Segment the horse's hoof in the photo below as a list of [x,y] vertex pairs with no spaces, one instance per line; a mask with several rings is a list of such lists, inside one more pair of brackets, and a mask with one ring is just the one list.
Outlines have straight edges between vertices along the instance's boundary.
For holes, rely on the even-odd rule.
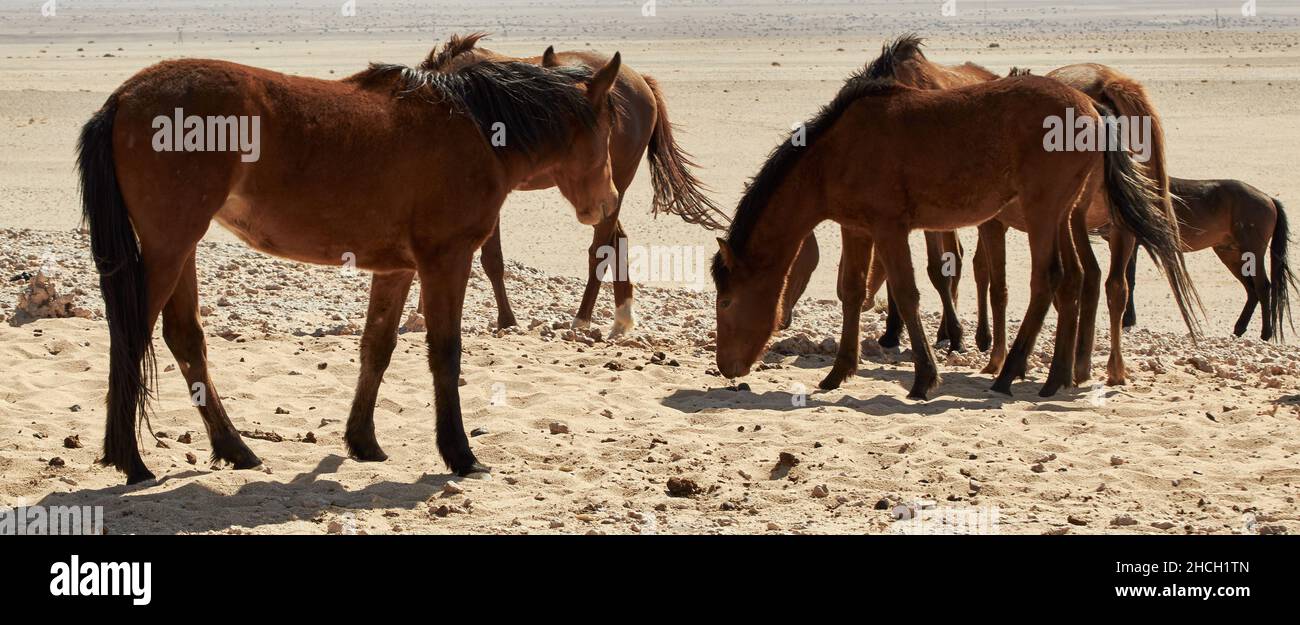
[[841,374],[833,371],[817,385],[820,390],[834,390],[839,388],[844,380],[855,373],[851,371]]
[[1125,377],[1109,376],[1107,382],[1107,386],[1124,386],[1128,383]]
[[1046,398],[1055,396],[1062,386],[1061,384],[1049,382],[1042,387],[1038,393],[1039,397]]
[[231,464],[235,470],[245,470],[258,468],[262,465],[262,461],[255,455],[250,452],[249,456]]
[[909,399],[924,401],[928,399],[928,394],[940,385],[941,379],[936,375],[928,380],[922,379],[917,379],[908,395]]
[[898,348],[900,344],[899,337],[887,335],[883,335],[877,340],[880,347],[889,349],[892,348]]
[[585,319],[575,318],[571,324],[571,328],[575,330],[583,330],[588,329],[591,325],[591,319]]
[[127,479],[127,485],[133,485],[148,481],[156,480],[156,476],[149,470],[142,467],[130,473]]
[[1010,380],[1004,381],[1000,379],[993,384],[989,391],[1009,397],[1013,397],[1013,394],[1011,390],[1011,384]]
[[519,324],[513,315],[503,316],[498,318],[497,323],[497,329],[503,329],[516,326]]
[[491,468],[474,461],[467,467],[457,470],[456,473],[458,476],[473,479],[490,479]]
[[977,333],[975,340],[977,349],[981,352],[987,352],[991,347],[992,342],[991,337]]
[[388,459],[387,455],[378,444],[377,442],[371,441],[364,443],[356,443],[348,442],[348,446],[351,458],[361,462],[382,462]]

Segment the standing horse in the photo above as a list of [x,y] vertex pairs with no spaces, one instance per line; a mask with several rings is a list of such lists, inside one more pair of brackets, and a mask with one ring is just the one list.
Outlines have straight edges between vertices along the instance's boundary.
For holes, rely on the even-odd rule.
[[[387,459],[374,436],[373,410],[378,388],[394,347],[399,316],[414,274],[422,277],[430,366],[434,378],[437,446],[443,461],[460,476],[488,470],[474,456],[463,430],[458,393],[461,311],[474,252],[490,234],[507,193],[538,171],[547,170],[575,206],[580,222],[594,224],[617,205],[617,192],[611,180],[607,146],[612,116],[609,92],[621,66],[618,54],[597,72],[509,62],[480,63],[448,74],[395,65],[377,65],[338,81],[300,77],[214,60],[170,60],[143,70],[121,85],[81,130],[79,154],[84,219],[88,222],[110,333],[110,368],[103,464],[118,467],[132,484],[154,477],[139,454],[137,414],[144,421],[155,370],[151,334],[159,315],[163,317],[163,336],[195,398],[213,448],[213,457],[243,469],[260,465],[228,417],[209,375],[205,342],[199,321],[195,250],[212,220],[219,222],[256,250],[304,262],[334,265],[350,252],[358,267],[373,272],[370,303],[361,343],[360,376],[344,436],[351,455],[366,462]],[[251,125],[255,157],[230,151],[216,121]],[[173,147],[159,126],[174,114],[185,120]],[[511,132],[508,144],[495,148],[487,139],[501,123]]]
[[[1163,124],[1144,88],[1135,80],[1112,68],[1092,63],[1066,66],[1050,72],[1046,75],[1086,94],[1095,102],[1127,118],[1150,126],[1149,155],[1142,167],[1144,175],[1157,185],[1161,210],[1177,232],[1178,220],[1173,208],[1165,157]],[[985,312],[986,302],[992,301],[993,343],[987,372],[996,371],[1005,353],[1005,232],[1008,226],[1024,230],[1024,224],[1013,218],[993,221],[982,226],[974,260],[979,309],[977,343],[982,350],[988,345],[990,316]],[[1132,280],[1124,273],[1133,255],[1137,240],[1131,230],[1122,226],[1107,228],[1111,260],[1106,284],[1111,346],[1107,368],[1107,385],[1127,384],[1127,372],[1122,353],[1122,322]],[[1091,377],[1091,354],[1094,338],[1095,298],[1089,297],[1085,303],[1085,319],[1079,346],[1079,361],[1076,366],[1076,384]],[[1196,320],[1190,313],[1190,305],[1197,302],[1194,292],[1184,288],[1167,272],[1173,294],[1192,336],[1199,334]],[[1086,208],[1088,229],[1096,229],[1108,225],[1109,220],[1104,197],[1094,196]],[[1176,261],[1181,272],[1186,272],[1181,253],[1175,258],[1156,259],[1158,263]],[[1014,68],[1011,76],[1030,75],[1029,70]],[[1090,279],[1088,288],[1094,288]]]
[[[871,241],[847,227],[841,227],[843,243],[837,282],[837,291],[843,310],[841,338],[832,370],[818,385],[825,390],[836,388],[857,370],[859,354],[859,331],[861,310],[869,292],[872,300],[885,272],[881,266],[872,271],[875,284],[869,289],[867,277],[872,265]],[[929,61],[921,50],[922,40],[914,35],[905,35],[885,46],[880,58],[885,60],[879,71],[892,74],[900,84],[928,90],[950,89],[995,80],[997,76],[981,66],[971,63],[954,66],[944,66]],[[963,331],[956,312],[957,291],[963,250],[955,232],[926,231],[924,235],[927,251],[927,275],[939,295],[943,311],[936,342],[947,341],[950,351],[963,351]],[[902,322],[891,296],[886,332],[879,341],[883,347],[898,347]],[[791,272],[792,285],[797,283],[804,270],[797,263]]]
[[[609,150],[611,173],[620,201],[593,228],[593,238],[588,250],[588,276],[582,299],[574,320],[574,327],[588,327],[603,278],[598,273],[602,248],[620,250],[619,241],[628,239],[619,217],[624,195],[637,173],[643,154],[648,163],[653,191],[652,212],[677,214],[687,222],[712,230],[723,230],[731,220],[706,196],[691,168],[698,167],[676,142],[665,99],[657,81],[624,65],[611,92],[616,103]],[[440,50],[432,51],[421,67],[429,71],[449,71],[485,60],[511,60],[551,67],[598,67],[606,61],[601,55],[585,51],[555,52],[552,46],[539,57],[513,58],[476,46],[486,33],[475,33],[464,36],[453,35]],[[498,311],[498,328],[517,325],[505,288],[500,223],[482,248],[482,264],[493,289]],[[612,281],[615,310],[611,336],[622,335],[634,327],[633,290],[627,276],[614,273]],[[545,170],[520,183],[517,190],[537,190],[555,187],[555,179]],[[817,247],[812,237],[798,265],[815,267]],[[797,273],[806,280],[813,269]],[[794,286],[801,292],[807,282]]]
[[[940,380],[917,310],[918,298],[907,240],[908,233],[915,229],[947,231],[978,224],[998,216],[1014,199],[1035,209],[1026,212],[1032,258],[1031,301],[1013,348],[992,388],[1009,395],[1013,379],[1022,376],[1047,310],[1054,299],[1060,314],[1052,367],[1040,395],[1049,396],[1072,381],[1083,274],[1077,250],[1090,255],[1077,202],[1106,186],[1115,220],[1132,225],[1163,258],[1177,258],[1177,233],[1154,208],[1157,196],[1143,181],[1131,158],[1125,151],[1045,151],[1041,121],[1074,110],[1097,121],[1101,116],[1089,98],[1053,80],[1031,77],[994,81],[948,90],[922,90],[899,84],[889,72],[892,62],[887,53],[848,80],[834,99],[803,127],[805,142],[785,141],[773,151],[742,197],[733,222],[714,259],[713,276],[717,290],[717,365],[723,376],[744,376],[764,349],[775,328],[786,275],[805,236],[822,220],[831,219],[871,239],[886,268],[893,295],[909,332],[917,372],[908,397],[924,399]],[[1164,267],[1185,284],[1180,264],[1168,262]],[[972,145],[980,148],[979,158],[964,157]]]
[[[1144,169],[1156,183],[1165,219],[1177,225],[1170,206],[1162,124],[1141,84],[1111,68],[1095,64],[1065,66],[1048,75],[1088,94],[1094,101],[1127,116],[1148,119],[1152,130],[1150,159]],[[1018,208],[980,226],[979,244],[974,260],[979,316],[975,342],[981,351],[993,349],[984,373],[997,374],[1006,358],[1005,314],[1007,299],[1005,280],[1005,231],[1009,225],[1024,230],[1026,226]],[[906,35],[885,48],[885,55],[893,59],[889,67],[901,79],[923,88],[948,88],[961,81],[968,83],[998,79],[993,73],[973,64],[948,67],[930,62],[920,50],[920,39]],[[858,353],[857,322],[862,301],[875,294],[885,273],[878,263],[869,274],[864,268],[841,274],[840,299],[848,295],[853,301],[844,301],[845,323],[834,367],[819,386],[824,389],[836,388],[856,370]],[[1088,255],[1084,255],[1085,286],[1074,385],[1091,378],[1091,355],[1094,339],[1096,295],[1099,291],[1100,272]],[[1121,269],[1132,253],[1134,236],[1126,227],[1112,229],[1112,269],[1106,285],[1112,328],[1116,330],[1127,287]],[[953,270],[949,280],[953,290],[960,276],[961,262],[948,264],[942,256],[959,244],[949,243],[942,246],[926,245],[932,279],[937,266]],[[1107,382],[1122,385],[1126,379],[1118,330],[1113,332]],[[1097,194],[1087,208],[1087,223],[1091,229],[1106,224],[1111,220],[1104,196]],[[883,346],[897,346],[901,319],[895,306],[890,305],[885,334],[879,339]],[[945,309],[940,331],[952,325],[960,337],[960,325],[948,311],[955,299],[949,288],[935,282]],[[1175,285],[1173,290],[1183,312],[1187,312],[1182,300],[1191,296]],[[1029,71],[1013,67],[1010,77],[1031,75]],[[990,334],[988,308],[991,300],[995,323]],[[1196,333],[1194,318],[1184,315],[1190,329]],[[864,289],[861,276],[871,276]],[[869,249],[869,242],[857,246],[862,249]]]
[[[1170,186],[1174,199],[1174,208],[1180,222],[1184,253],[1211,248],[1246,290],[1247,300],[1232,332],[1239,337],[1245,334],[1257,305],[1261,306],[1261,340],[1282,342],[1284,319],[1290,321],[1289,290],[1296,287],[1296,278],[1288,264],[1289,227],[1285,211],[1280,201],[1252,186],[1237,180],[1192,180],[1170,177]],[[1136,272],[1136,254],[1130,260],[1127,270],[1127,280],[1130,287],[1124,321],[1125,329],[1136,324],[1133,289]],[[1266,251],[1270,254],[1270,267],[1267,271],[1262,262]]]

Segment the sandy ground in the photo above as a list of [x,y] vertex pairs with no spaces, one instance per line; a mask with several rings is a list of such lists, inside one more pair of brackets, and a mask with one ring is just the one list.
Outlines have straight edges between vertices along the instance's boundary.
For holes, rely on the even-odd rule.
[[[958,18],[941,18],[937,3],[701,3],[680,9],[662,1],[652,19],[627,4],[567,9],[556,3],[359,3],[356,18],[339,18],[336,2],[308,2],[261,9],[238,1],[214,10],[203,3],[66,2],[48,19],[28,2],[0,2],[0,278],[45,266],[88,317],[10,325],[22,283],[7,283],[0,305],[0,504],[104,504],[110,532],[906,532],[890,510],[900,503],[935,502],[936,509],[997,509],[999,532],[1299,532],[1300,354],[1253,339],[1227,337],[1244,297],[1234,279],[1208,251],[1188,258],[1207,308],[1207,340],[1190,345],[1162,282],[1146,262],[1139,276],[1141,329],[1125,338],[1134,382],[1124,389],[1081,389],[1048,401],[1030,400],[1046,372],[1039,366],[1009,401],[988,394],[982,353],[949,356],[939,396],[924,404],[905,399],[911,355],[865,347],[860,375],[838,391],[809,393],[828,368],[840,320],[833,285],[839,238],[833,224],[820,227],[823,261],[795,323],[741,392],[711,374],[712,295],[669,284],[638,290],[639,330],[616,345],[559,330],[576,308],[589,233],[555,191],[514,193],[502,213],[511,292],[524,331],[494,333],[490,290],[476,272],[467,306],[462,403],[476,452],[497,470],[491,481],[460,481],[455,495],[433,449],[432,391],[420,333],[404,333],[380,395],[376,421],[390,461],[366,465],[346,459],[341,434],[353,388],[368,279],[329,268],[307,267],[250,252],[218,227],[212,229],[198,257],[214,377],[239,429],[279,434],[248,442],[265,462],[264,470],[236,472],[207,466],[209,449],[178,372],[163,370],[153,426],[165,448],[147,437],[145,460],[162,479],[155,486],[124,488],[119,475],[92,465],[101,441],[108,344],[85,237],[75,232],[79,211],[72,160],[77,129],[115,86],[144,65],[176,56],[217,57],[312,76],[340,78],[373,60],[415,62],[451,31],[494,30],[490,48],[532,55],[546,47],[621,50],[627,63],[661,80],[683,145],[695,154],[720,204],[729,208],[783,131],[811,114],[890,36],[914,29],[930,39],[929,56],[944,63],[973,60],[1001,73],[1013,65],[1045,70],[1080,60],[1111,64],[1144,81],[1165,118],[1171,171],[1180,177],[1239,177],[1294,205],[1300,186],[1293,174],[1300,129],[1300,9],[1263,6],[1255,19],[1224,10],[1218,30],[1210,3],[1149,3],[1122,13],[1093,2],[1057,10],[1048,3],[960,2]],[[622,218],[634,244],[692,246],[710,254],[712,233],[648,213],[650,191],[644,171],[630,190]],[[1022,235],[1011,235],[1011,323],[1024,311],[1027,255]],[[669,478],[688,478],[701,489],[691,497],[669,496]],[[786,476],[772,473],[783,451],[800,461]],[[973,283],[962,284],[962,312],[972,322]],[[608,292],[599,302],[597,325],[609,327]],[[867,313],[863,336],[877,336],[881,319]],[[923,288],[923,310],[938,310],[934,295]],[[79,436],[83,448],[64,448],[67,436]],[[159,339],[160,367],[173,362]]]

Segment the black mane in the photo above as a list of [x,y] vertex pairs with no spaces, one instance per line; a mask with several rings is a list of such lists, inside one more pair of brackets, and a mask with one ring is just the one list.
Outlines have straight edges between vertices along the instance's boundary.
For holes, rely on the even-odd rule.
[[482,61],[451,72],[434,71],[397,64],[372,63],[370,67],[349,79],[364,86],[375,87],[391,84],[396,98],[416,96],[431,102],[448,104],[456,111],[473,119],[485,139],[492,136],[494,123],[502,122],[509,133],[503,150],[521,152],[530,157],[564,146],[571,140],[568,120],[573,119],[590,130],[596,126],[595,113],[584,94],[574,86],[591,78],[591,70],[580,67],[545,68],[522,62]]
[[[909,36],[900,39],[882,49],[882,56],[850,76],[832,101],[821,108],[815,116],[803,125],[804,146],[796,146],[792,141],[795,131],[773,150],[760,170],[751,180],[739,203],[727,236],[728,245],[738,254],[743,253],[772,196],[802,157],[840,118],[852,104],[864,97],[887,94],[903,88],[893,77],[893,57],[900,45],[919,45],[919,39]],[[719,256],[715,256],[712,267],[714,282],[720,288],[725,288],[729,273]],[[907,43],[915,38],[915,44]]]

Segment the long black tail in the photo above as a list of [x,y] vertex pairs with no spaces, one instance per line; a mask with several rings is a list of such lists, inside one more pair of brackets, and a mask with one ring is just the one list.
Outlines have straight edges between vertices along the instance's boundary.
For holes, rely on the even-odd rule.
[[[1105,180],[1109,201],[1112,224],[1129,229],[1166,276],[1181,314],[1193,337],[1200,336],[1199,321],[1193,307],[1203,312],[1199,297],[1188,275],[1181,249],[1178,221],[1163,210],[1163,201],[1157,185],[1141,172],[1128,152],[1114,141],[1104,153],[1106,167]],[[1099,104],[1098,111],[1105,117],[1109,117],[1111,112]]]
[[1288,221],[1282,203],[1274,197],[1273,201],[1277,215],[1270,250],[1271,264],[1269,310],[1265,311],[1271,320],[1274,331],[1273,339],[1280,343],[1284,341],[1283,332],[1283,318],[1295,330],[1289,304],[1289,290],[1297,286],[1296,276],[1290,269],[1288,261],[1289,233]]
[[703,191],[703,186],[693,173],[692,168],[697,167],[689,155],[676,143],[665,100],[657,82],[649,76],[643,76],[656,100],[657,116],[647,150],[647,157],[651,174],[653,191],[652,212],[655,216],[661,211],[679,215],[686,223],[698,224],[710,230],[726,230],[731,220]]
[[78,165],[80,172],[84,221],[89,225],[93,258],[100,277],[100,283],[110,335],[110,364],[106,427],[102,464],[114,466],[127,474],[129,484],[153,477],[140,459],[137,441],[137,414],[143,421],[148,419],[147,408],[155,365],[148,322],[147,281],[138,244],[117,179],[113,145],[113,127],[117,109],[117,99],[115,95],[83,126],[78,145]]

